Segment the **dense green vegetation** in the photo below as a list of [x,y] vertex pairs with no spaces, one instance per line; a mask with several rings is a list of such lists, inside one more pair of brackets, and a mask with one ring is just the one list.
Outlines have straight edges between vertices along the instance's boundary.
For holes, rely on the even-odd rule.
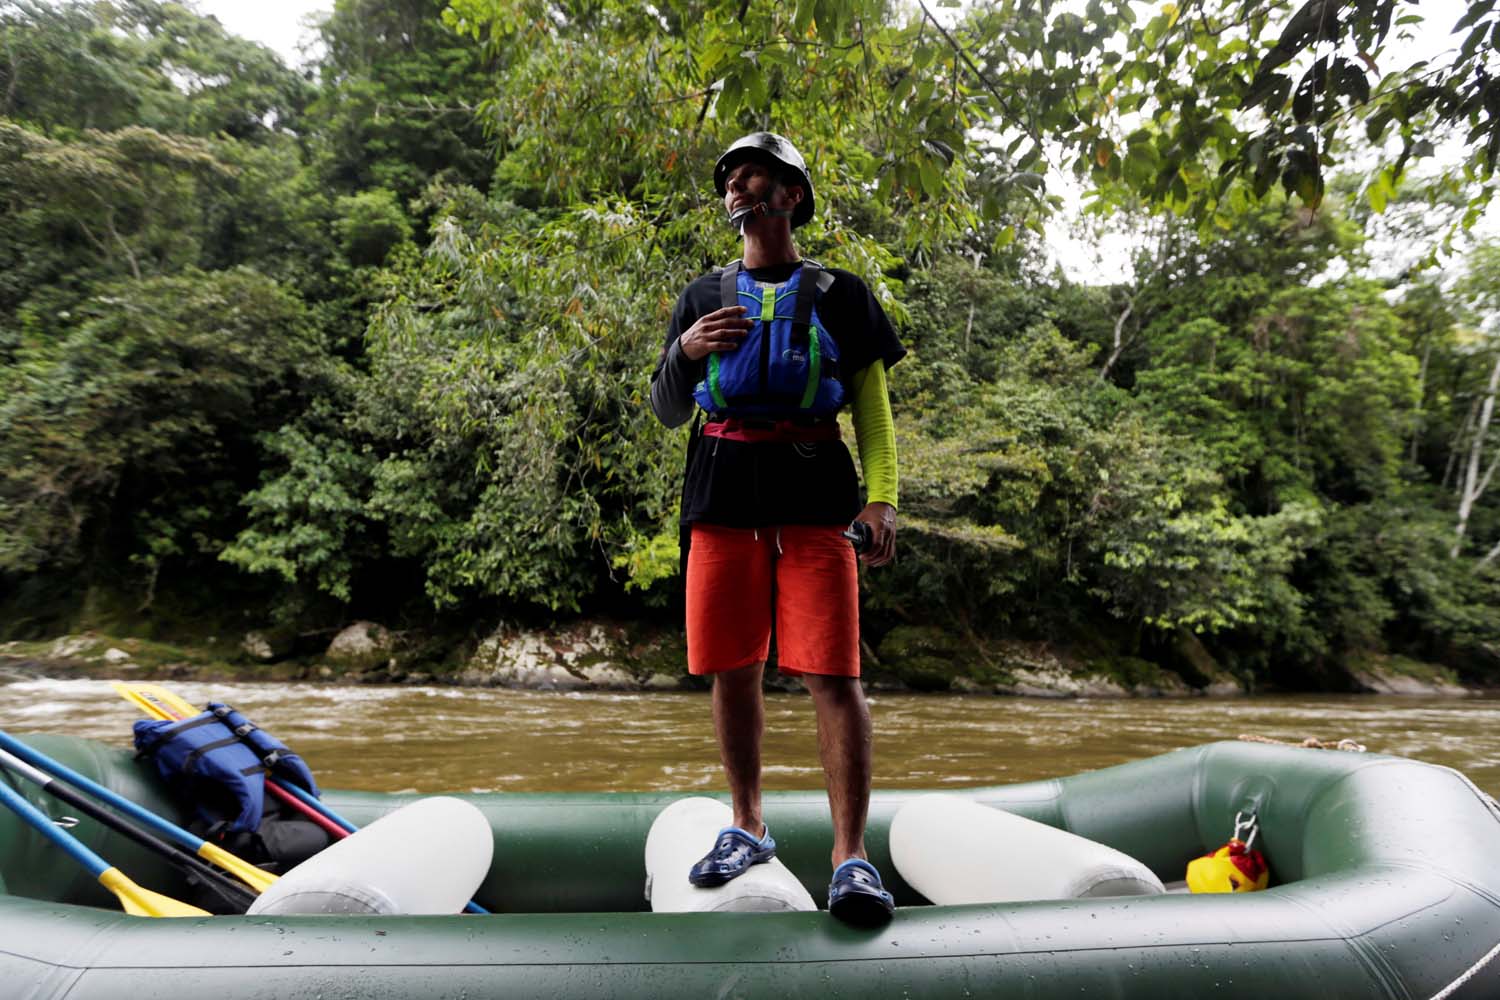
[[[973,5],[951,22],[880,0],[692,0],[648,7],[611,0],[338,0],[322,27],[323,55],[304,75],[181,4],[144,0],[49,4],[0,4],[0,639],[104,624],[158,632],[267,623],[311,630],[361,616],[463,638],[475,620],[594,613],[671,621],[678,582],[676,503],[685,434],[660,428],[646,405],[647,382],[678,289],[736,251],[707,179],[723,144],[757,126],[791,134],[812,163],[820,214],[798,237],[806,254],[863,275],[886,303],[913,352],[892,376],[903,471],[899,563],[865,578],[870,648],[898,624],[977,649],[998,638],[1053,640],[1110,657],[1187,667],[1185,644],[1247,680],[1318,686],[1371,654],[1393,653],[1500,679],[1500,419],[1500,249],[1465,237],[1489,200],[1500,133],[1499,14],[1473,3],[1443,65],[1403,65],[1401,33],[1420,19],[1414,3],[1168,4],[1143,21],[1130,4],[1092,0],[1086,18],[1012,0]],[[1100,217],[1138,236],[1128,281],[1079,285],[1045,263],[1049,157],[1081,178]],[[1384,275],[1370,233],[1393,237],[1428,267]]]

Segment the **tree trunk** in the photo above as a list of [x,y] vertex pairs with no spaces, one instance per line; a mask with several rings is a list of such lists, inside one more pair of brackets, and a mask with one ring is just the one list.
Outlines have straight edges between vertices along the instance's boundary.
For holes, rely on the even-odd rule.
[[1469,517],[1475,501],[1482,495],[1494,470],[1493,463],[1481,481],[1480,472],[1487,435],[1493,415],[1495,398],[1500,385],[1500,354],[1497,354],[1475,424],[1461,490],[1454,544],[1450,552],[1450,557],[1457,558],[1463,543]]
[[1432,340],[1430,336],[1424,348],[1419,375],[1419,397],[1414,422],[1410,447],[1410,462],[1414,465],[1418,462],[1419,441],[1422,431],[1425,406],[1426,381],[1432,347]]
[[[1476,415],[1480,401],[1476,398],[1471,404],[1460,427],[1451,441],[1448,450],[1448,456],[1443,477],[1440,488],[1446,489],[1457,465],[1460,447]],[[1459,485],[1455,483],[1455,493]]]
[[1118,360],[1127,344],[1123,337],[1123,328],[1133,311],[1135,296],[1128,297],[1125,308],[1117,318],[1114,326],[1113,345],[1113,350],[1099,373],[1099,379],[1102,381],[1107,379],[1113,366]]

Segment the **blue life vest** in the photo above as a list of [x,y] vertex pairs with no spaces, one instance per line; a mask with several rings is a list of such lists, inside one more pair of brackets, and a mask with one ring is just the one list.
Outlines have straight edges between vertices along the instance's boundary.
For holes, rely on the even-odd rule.
[[320,795],[312,775],[303,760],[280,741],[249,721],[244,715],[221,703],[209,702],[205,712],[184,720],[139,721],[134,724],[134,740],[139,755],[151,757],[168,786],[192,800],[200,816],[213,827],[214,834],[257,831],[262,820],[265,774],[269,772],[306,790],[313,796]]
[[703,409],[717,417],[762,417],[778,419],[832,416],[845,400],[844,385],[838,380],[838,345],[822,326],[815,299],[832,284],[833,276],[812,261],[804,261],[783,284],[759,283],[735,261],[719,272],[722,306],[744,305],[753,324],[743,341],[731,351],[709,353],[705,379],[694,388],[694,397]]

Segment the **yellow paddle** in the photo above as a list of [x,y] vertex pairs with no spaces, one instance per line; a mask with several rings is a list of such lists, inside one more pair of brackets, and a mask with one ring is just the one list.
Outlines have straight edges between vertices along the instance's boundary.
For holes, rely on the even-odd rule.
[[179,719],[196,715],[203,711],[169,690],[159,685],[146,683],[126,684],[122,682],[111,682],[114,689],[124,697],[157,719]]

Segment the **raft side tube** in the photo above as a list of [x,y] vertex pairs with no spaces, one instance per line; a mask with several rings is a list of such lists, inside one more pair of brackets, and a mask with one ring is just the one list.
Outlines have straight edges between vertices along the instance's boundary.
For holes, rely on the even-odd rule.
[[[1300,1000],[1431,997],[1480,961],[1500,936],[1500,822],[1461,777],[1445,769],[1392,758],[1224,742],[1065,779],[966,793],[1118,848],[1148,863],[1159,877],[1177,879],[1189,858],[1223,842],[1237,806],[1254,798],[1273,869],[1285,882],[1261,893],[1208,896],[1181,895],[902,909],[884,929],[857,931],[818,913],[761,914],[539,913],[512,916],[145,920],[106,910],[0,896],[0,970],[27,976],[23,995],[40,1000],[205,995],[223,998],[300,995],[326,986],[331,995],[420,998],[455,995],[698,996],[723,990],[750,997],[819,994],[856,996],[1073,995]],[[662,795],[465,795],[485,812],[500,848],[486,888],[498,902],[629,902],[621,910],[640,909],[645,834],[660,807],[682,796]],[[830,839],[825,796],[818,793],[767,794],[765,811],[789,867],[806,883],[826,885]],[[413,797],[335,794],[336,808],[361,824]],[[872,805],[872,856],[884,852],[890,817],[913,793],[879,793]],[[1500,961],[1478,973],[1453,999],[1495,996],[1500,987]],[[0,817],[0,859],[16,857],[10,839],[27,837]],[[25,855],[39,867],[61,873],[68,863],[53,852]],[[128,754],[103,752],[107,767],[129,767]],[[583,860],[592,886],[566,870]]]

